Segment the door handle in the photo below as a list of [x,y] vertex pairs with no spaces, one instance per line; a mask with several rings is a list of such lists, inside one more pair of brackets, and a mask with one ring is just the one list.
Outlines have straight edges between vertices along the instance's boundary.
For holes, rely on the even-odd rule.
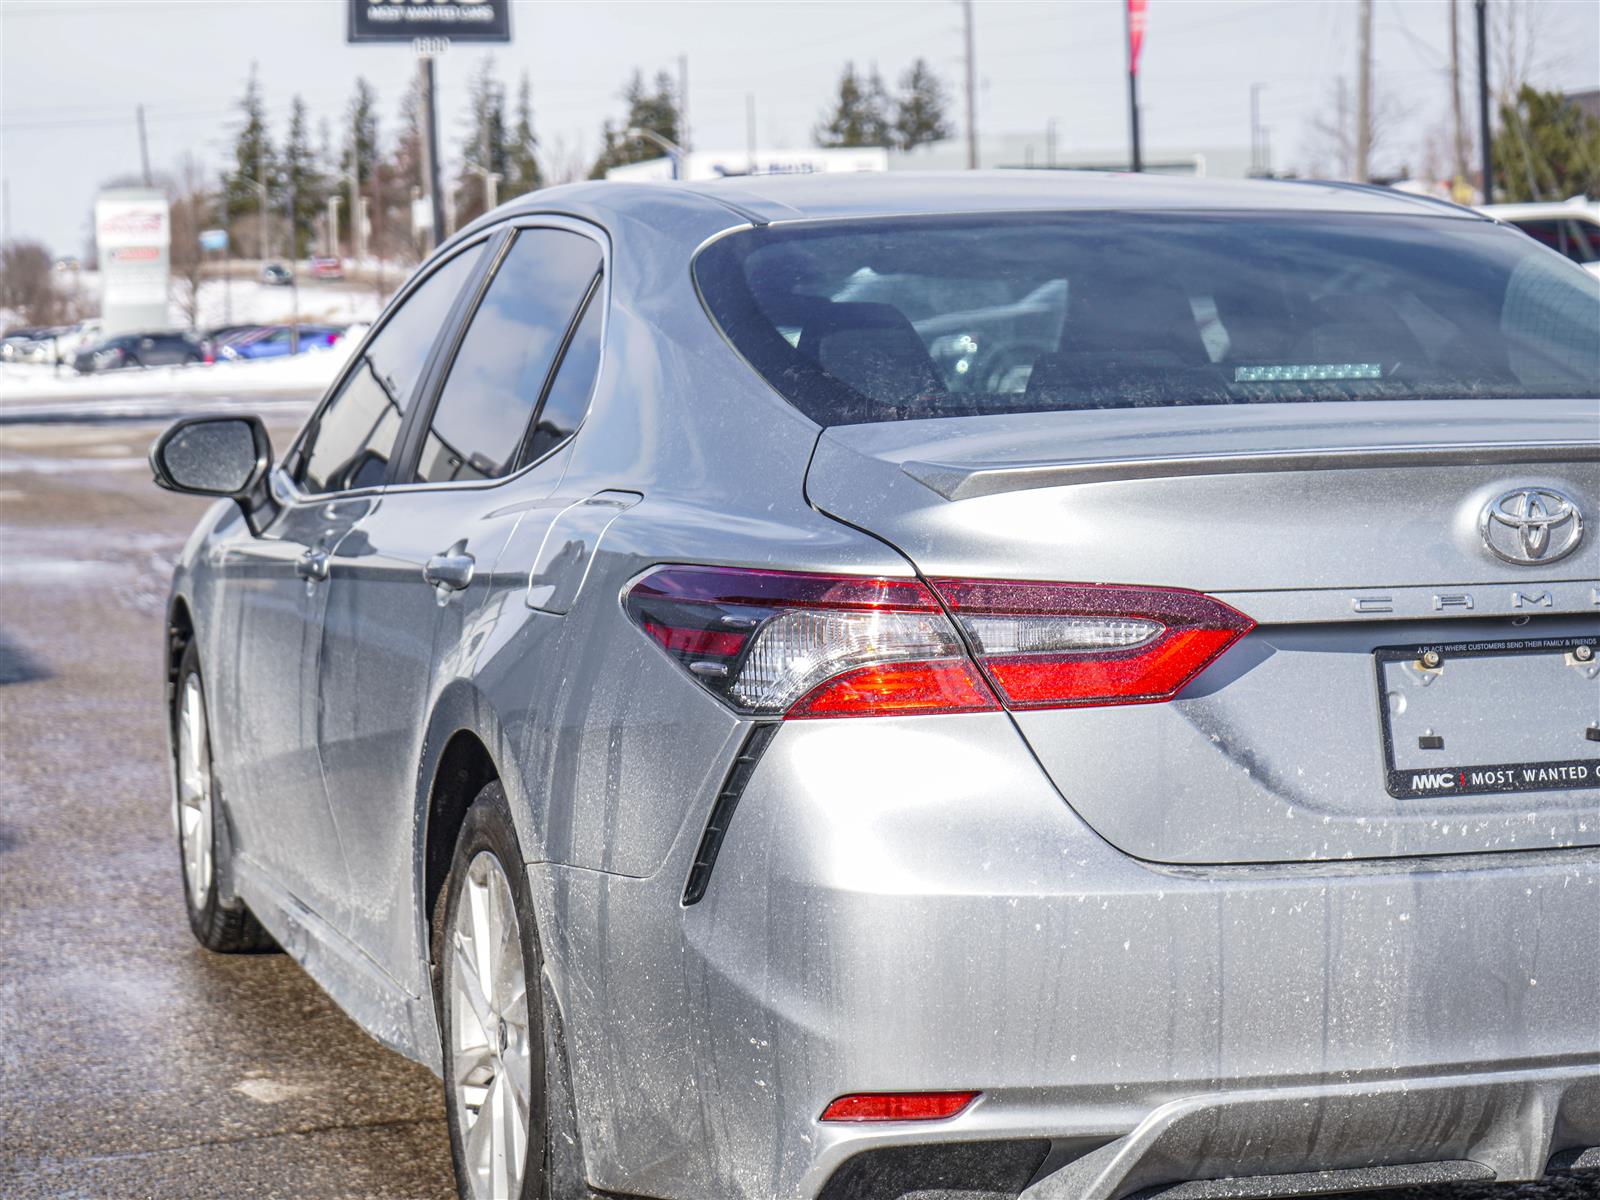
[[428,559],[423,568],[423,577],[425,581],[437,587],[450,590],[461,590],[468,587],[473,577],[476,559],[466,551],[465,540],[457,543],[444,552]]
[[329,557],[326,552],[317,550],[308,550],[295,561],[295,572],[300,578],[310,581],[322,581],[328,579],[329,569]]

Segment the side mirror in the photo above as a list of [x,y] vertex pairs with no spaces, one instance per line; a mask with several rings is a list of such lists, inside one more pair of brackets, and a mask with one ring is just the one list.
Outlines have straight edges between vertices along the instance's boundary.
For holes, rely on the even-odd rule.
[[266,482],[272,462],[270,440],[263,423],[256,416],[191,417],[177,421],[156,439],[148,455],[157,485],[169,491],[207,496],[231,498],[240,504],[253,532],[259,533],[262,526],[277,510]]

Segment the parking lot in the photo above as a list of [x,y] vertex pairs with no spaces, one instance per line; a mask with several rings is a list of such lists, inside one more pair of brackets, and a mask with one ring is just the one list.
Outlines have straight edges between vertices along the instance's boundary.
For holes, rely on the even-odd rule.
[[348,1021],[288,957],[214,957],[195,945],[185,921],[162,762],[160,621],[170,563],[203,505],[153,489],[142,456],[156,425],[0,425],[0,791],[0,1147],[0,1197],[362,1197],[429,1198],[453,1195],[440,1089],[432,1075],[384,1050]]
[[[454,1195],[438,1081],[367,1038],[286,956],[222,957],[198,949],[187,928],[167,807],[162,722],[161,614],[171,562],[204,505],[151,487],[143,453],[160,424],[140,421],[0,425],[0,778],[5,779],[0,835],[0,1197],[39,1197],[374,1198],[406,1200]],[[1569,1200],[1595,1195],[1592,1184],[1568,1177],[1537,1185],[1427,1189],[1367,1194],[1381,1200]],[[273,425],[274,443],[283,445],[299,413],[280,403]]]

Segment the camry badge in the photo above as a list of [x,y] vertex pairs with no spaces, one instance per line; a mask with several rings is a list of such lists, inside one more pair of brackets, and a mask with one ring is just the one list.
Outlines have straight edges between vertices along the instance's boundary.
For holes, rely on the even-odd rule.
[[1485,506],[1479,518],[1479,531],[1488,549],[1501,560],[1520,565],[1532,565],[1552,562],[1565,556],[1577,547],[1582,537],[1582,517],[1576,502],[1561,492],[1550,488],[1524,487],[1504,493]]

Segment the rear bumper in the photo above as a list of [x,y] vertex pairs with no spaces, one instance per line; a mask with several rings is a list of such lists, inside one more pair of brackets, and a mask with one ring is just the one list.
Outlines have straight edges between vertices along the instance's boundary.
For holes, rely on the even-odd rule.
[[[1027,1143],[996,1160],[993,1196],[1117,1198],[1165,1182],[1434,1162],[1476,1163],[1502,1180],[1538,1178],[1552,1155],[1600,1143],[1600,852],[1583,850],[1431,860],[1210,869],[1151,868],[1109,847],[1063,804],[1003,716],[789,723],[773,741],[739,805],[704,901],[678,907],[693,829],[657,879],[625,881],[566,871],[555,885],[580,925],[603,914],[604,944],[558,955],[592,1182],[644,1195],[875,1200],[899,1196],[893,1173],[845,1166],[868,1150],[953,1143]],[[956,1119],[931,1124],[823,1125],[816,1119],[830,1099],[847,1092],[982,1089],[982,1098]],[[605,1032],[584,1010],[603,997]]]

